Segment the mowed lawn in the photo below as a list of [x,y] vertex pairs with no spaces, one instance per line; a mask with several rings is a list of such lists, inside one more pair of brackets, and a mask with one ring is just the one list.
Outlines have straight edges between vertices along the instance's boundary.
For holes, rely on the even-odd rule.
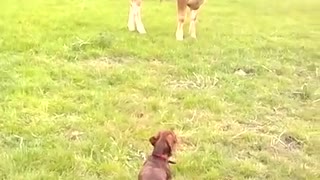
[[313,0],[208,0],[199,14],[197,40],[191,39],[187,33],[189,19],[185,27],[186,36],[183,42],[175,41],[176,15],[174,1],[145,0],[142,14],[148,34],[144,35],[127,31],[128,0],[0,0],[0,179],[16,180],[65,179],[87,180],[102,179],[135,179],[146,155],[150,154],[152,149],[147,139],[159,130],[174,128],[179,137],[179,144],[176,156],[177,164],[172,166],[173,176],[177,180],[246,179],[320,179],[320,170],[320,1]]

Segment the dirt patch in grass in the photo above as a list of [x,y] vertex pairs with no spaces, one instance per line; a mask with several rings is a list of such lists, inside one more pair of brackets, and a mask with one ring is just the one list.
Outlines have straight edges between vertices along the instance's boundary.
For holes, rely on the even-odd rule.
[[285,148],[289,149],[290,150],[301,149],[303,146],[303,142],[297,138],[293,135],[288,133],[286,133],[281,136],[281,141],[284,143],[280,143],[285,146]]

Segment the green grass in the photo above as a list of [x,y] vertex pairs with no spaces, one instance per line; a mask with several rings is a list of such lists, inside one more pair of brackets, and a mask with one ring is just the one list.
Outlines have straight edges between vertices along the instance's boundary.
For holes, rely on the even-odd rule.
[[[177,42],[174,35],[176,26],[175,1],[167,1],[145,0],[143,7],[143,18],[148,34],[144,35],[127,31],[128,1],[84,0],[1,0],[0,8],[0,179],[20,180],[31,179],[135,179],[143,162],[142,155],[151,153],[151,145],[146,140],[157,131],[166,128],[174,128],[180,137],[179,149],[176,154],[177,164],[171,167],[176,179],[320,179],[320,157],[320,87],[320,11],[319,0],[241,0],[208,1],[199,13],[198,36],[197,42],[186,35],[184,42]],[[243,76],[236,73],[242,70],[248,73]]]

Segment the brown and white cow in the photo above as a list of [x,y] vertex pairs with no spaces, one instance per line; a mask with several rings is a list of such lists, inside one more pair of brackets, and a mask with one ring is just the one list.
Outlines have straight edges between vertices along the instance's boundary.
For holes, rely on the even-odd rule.
[[[184,23],[186,15],[187,7],[189,7],[191,11],[190,18],[190,23],[189,32],[192,38],[196,38],[196,21],[199,8],[201,7],[205,0],[176,0],[177,2],[177,20],[176,39],[179,40],[183,40],[184,33],[183,30]],[[130,6],[128,22],[128,27],[129,31],[133,31],[137,30],[140,34],[145,34],[146,32],[145,28],[142,21],[141,14],[141,8],[142,0],[130,0]]]

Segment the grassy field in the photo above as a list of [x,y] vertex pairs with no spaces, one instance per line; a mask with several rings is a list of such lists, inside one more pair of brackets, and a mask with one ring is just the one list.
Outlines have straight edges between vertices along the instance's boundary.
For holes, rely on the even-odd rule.
[[143,18],[148,34],[142,35],[127,31],[128,0],[0,0],[0,179],[17,180],[60,179],[135,179],[143,162],[143,157],[152,151],[147,139],[161,129],[174,128],[180,137],[180,142],[176,156],[177,164],[172,166],[174,178],[180,180],[209,179],[320,179],[320,158],[320,21],[320,2],[316,0],[209,0],[199,14],[198,29],[198,41],[187,36],[184,42],[175,41],[176,17],[174,1],[145,0],[143,7]]

